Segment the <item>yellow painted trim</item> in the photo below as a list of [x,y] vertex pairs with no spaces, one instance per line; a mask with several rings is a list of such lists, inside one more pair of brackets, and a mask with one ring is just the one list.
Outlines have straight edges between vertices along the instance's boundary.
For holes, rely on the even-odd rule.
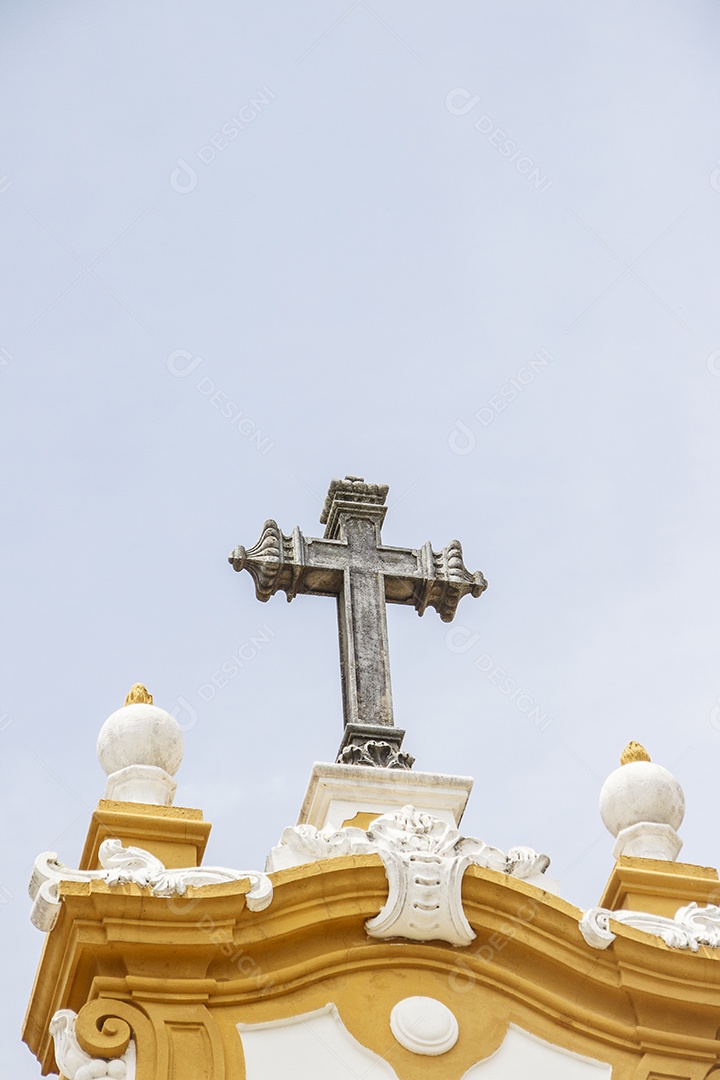
[[[478,937],[469,947],[459,950],[443,943],[383,942],[369,940],[363,924],[386,903],[387,882],[380,856],[363,854],[295,867],[272,875],[276,894],[266,911],[252,913],[243,904],[250,882],[228,882],[168,900],[153,897],[135,885],[110,887],[101,882],[65,884],[60,919],[47,940],[23,1035],[48,1072],[54,1065],[47,1024],[56,1009],[76,1008],[100,996],[121,999],[148,1017],[157,1049],[157,1077],[165,1079],[172,1054],[211,1055],[213,1080],[220,1076],[219,1053],[228,1078],[243,1080],[235,1023],[278,1019],[307,1012],[334,1001],[354,1038],[391,1061],[401,1080],[456,1079],[479,1058],[493,1052],[510,1022],[556,1045],[611,1063],[614,1080],[645,1080],[644,1057],[708,1069],[718,1061],[716,1035],[720,1005],[719,951],[702,947],[697,954],[674,949],[629,927],[615,925],[617,937],[610,949],[597,953],[586,945],[577,926],[581,912],[566,901],[504,875],[476,867],[468,868],[463,882],[464,910]],[[394,1003],[412,994],[427,994],[445,1002],[458,1017],[462,1034],[456,1047],[435,1064],[395,1046],[385,1022]],[[210,1066],[198,1059],[191,1062],[200,1076]],[[143,1065],[140,1080],[156,1080]],[[694,1076],[667,1068],[666,1076]]]
[[201,864],[211,829],[211,823],[204,821],[201,810],[179,807],[101,800],[92,816],[87,837],[79,865],[79,869],[95,869],[99,867],[98,856],[99,847],[105,839],[118,837],[126,846],[137,846],[149,851],[169,868],[193,867]]
[[377,812],[358,811],[353,817],[342,822],[341,828],[350,827],[356,827],[366,831],[372,822],[376,820],[381,814]]
[[599,903],[600,906],[615,910],[626,909],[643,911],[672,918],[680,907],[694,901],[702,905],[720,903],[720,886],[717,869],[667,861],[621,856],[614,867]]

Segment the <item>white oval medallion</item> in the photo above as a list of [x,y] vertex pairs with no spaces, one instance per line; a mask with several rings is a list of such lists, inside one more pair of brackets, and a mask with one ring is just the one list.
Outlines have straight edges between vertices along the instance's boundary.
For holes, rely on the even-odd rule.
[[442,1054],[450,1050],[456,1043],[458,1036],[458,1024],[456,1018],[449,1008],[436,999],[423,996],[413,996],[402,1000],[396,1004],[391,1013],[390,1024],[393,1035],[404,1048],[416,1054],[433,1056]]

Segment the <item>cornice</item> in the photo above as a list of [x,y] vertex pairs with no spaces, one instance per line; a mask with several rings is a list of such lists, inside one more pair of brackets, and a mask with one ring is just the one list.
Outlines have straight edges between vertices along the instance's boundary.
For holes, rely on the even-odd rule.
[[[264,911],[249,911],[244,900],[252,885],[248,879],[187,890],[185,897],[155,897],[135,884],[111,886],[102,881],[63,883],[62,912],[48,939],[28,1012],[24,1038],[47,1066],[53,1054],[46,1028],[58,1008],[78,1008],[99,992],[137,1001],[203,1000],[211,1007],[253,1006],[256,1016],[277,1015],[278,1003],[336,978],[399,969],[438,973],[462,989],[464,979],[482,991],[502,995],[520,1011],[531,1031],[533,1016],[624,1052],[685,1053],[702,1061],[715,1062],[720,986],[717,951],[701,946],[696,954],[670,949],[662,941],[622,924],[615,924],[616,938],[606,951],[590,950],[579,931],[580,910],[564,900],[497,871],[471,865],[463,881],[463,910],[477,937],[469,947],[457,948],[442,942],[372,941],[364,924],[381,910],[387,899],[386,871],[378,854],[339,857],[273,873],[274,900]],[[171,954],[182,979],[167,982],[167,957]],[[237,956],[248,957],[254,966],[248,974],[238,974]]]

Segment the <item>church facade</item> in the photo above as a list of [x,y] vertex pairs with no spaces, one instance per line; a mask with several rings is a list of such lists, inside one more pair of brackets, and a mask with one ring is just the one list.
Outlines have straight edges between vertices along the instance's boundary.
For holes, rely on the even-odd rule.
[[469,777],[416,772],[393,722],[385,616],[386,601],[434,608],[449,622],[463,596],[483,593],[484,577],[467,572],[456,540],[443,551],[385,548],[380,538],[387,488],[353,477],[332,483],[323,515],[327,533],[318,541],[296,530],[288,538],[269,520],[256,547],[234,549],[233,568],[249,570],[261,601],[279,591],[337,598],[345,726],[336,762],[314,765],[297,824],[288,826],[262,870],[202,865],[210,827],[200,811],[175,806],[175,775],[182,756],[182,735],[174,719],[137,685],[99,733],[98,754],[108,777],[106,793],[93,814],[79,867],[65,867],[51,851],[37,857],[30,887],[32,920],[46,939],[22,1034],[45,1074],[55,1072],[67,1080],[113,1077],[119,1080],[477,1080],[701,1080],[720,1075],[720,888],[717,871],[678,862],[684,799],[676,779],[632,742],[602,790],[601,814],[615,841],[616,864],[598,906],[584,913],[561,897],[546,856],[523,847],[504,852],[462,832],[462,816],[473,784]]

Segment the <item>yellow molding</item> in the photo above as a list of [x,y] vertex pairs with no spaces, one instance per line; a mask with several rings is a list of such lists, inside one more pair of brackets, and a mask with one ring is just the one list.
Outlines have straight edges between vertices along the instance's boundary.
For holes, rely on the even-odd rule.
[[621,856],[616,863],[598,905],[613,910],[626,909],[643,911],[672,918],[680,907],[694,901],[702,905],[720,903],[720,886],[717,869],[667,861]]
[[352,817],[342,822],[341,828],[352,827],[356,827],[366,831],[372,823],[380,816],[380,812],[363,811],[359,811]]
[[[470,867],[463,882],[464,909],[478,937],[468,948],[457,949],[443,943],[383,942],[369,940],[363,924],[385,904],[388,886],[380,857],[363,854],[295,867],[272,875],[276,896],[264,912],[250,912],[243,901],[251,882],[227,882],[168,899],[157,898],[135,885],[111,887],[102,882],[64,884],[60,917],[46,944],[23,1035],[46,1069],[52,1068],[52,1048],[46,1028],[58,1008],[79,1008],[95,995],[121,997],[144,1006],[159,1040],[167,1017],[203,1005],[216,1020],[222,1045],[232,1047],[234,1022],[283,1018],[335,1001],[350,1030],[366,1045],[383,1053],[381,1033],[355,1016],[361,998],[382,1009],[404,996],[425,992],[446,1001],[466,1026],[487,1015],[492,1030],[472,1045],[490,1048],[510,1021],[554,1043],[610,1061],[619,1070],[613,1080],[630,1080],[643,1053],[652,1052],[714,1064],[720,999],[720,971],[717,951],[703,948],[696,954],[668,948],[658,939],[616,923],[614,945],[600,954],[586,945],[577,926],[581,912],[566,901],[494,871]],[[461,1043],[442,1080],[473,1062]],[[209,1046],[188,1020],[188,1032],[177,1036],[176,1045]],[[426,1075],[404,1057],[396,1071],[402,1080]]]
[[201,810],[179,807],[101,800],[92,816],[87,837],[79,865],[79,869],[98,869],[98,848],[106,838],[119,838],[124,845],[144,848],[170,868],[195,867],[201,864],[212,825],[205,821]]
[[[292,996],[296,990],[326,986],[328,981],[364,973],[397,971],[398,957],[402,955],[402,966],[414,980],[422,977],[423,973],[444,977],[449,970],[445,949],[414,943],[377,943],[354,950],[341,950],[334,954],[316,958],[314,977],[307,970],[302,978],[292,979],[293,972],[285,968],[287,979],[282,986],[263,996],[242,992],[239,979],[234,982],[209,980],[169,980],[157,977],[128,977],[124,979],[94,979],[91,993],[109,997],[131,996],[137,1003],[166,1000],[207,1001],[212,1008],[253,1007],[253,1019],[266,1019],[277,1011],[270,1002]],[[608,1019],[600,1028],[588,1009],[578,1009],[575,1017],[569,1016],[565,1000],[544,989],[540,993],[544,1016],[555,1021],[559,1027],[575,1031],[597,1047],[598,1040],[608,1046],[630,1051],[666,1051],[676,1043],[668,1033],[635,1024],[632,1005],[628,999],[626,1022]],[[506,1002],[510,997],[517,1006],[514,1021],[532,1031],[538,1003],[537,996],[524,993],[519,980],[495,979],[476,965],[474,971],[482,976],[477,982]],[[718,1049],[714,1038],[697,1038],[690,1036],[685,1049],[690,1059],[713,1060]],[[289,1015],[302,1010],[290,1010]]]

